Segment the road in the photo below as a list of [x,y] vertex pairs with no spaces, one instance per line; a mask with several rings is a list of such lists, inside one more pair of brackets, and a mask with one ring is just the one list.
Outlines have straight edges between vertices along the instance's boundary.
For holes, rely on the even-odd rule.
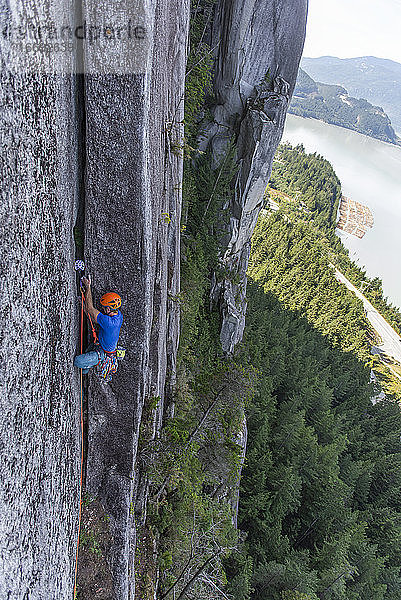
[[362,300],[366,313],[368,319],[374,329],[378,334],[382,340],[382,343],[377,346],[384,353],[398,362],[401,363],[401,343],[400,336],[380,314],[359,290],[337,269],[334,265],[330,263],[334,270],[337,278],[339,280],[349,289],[355,293],[358,298]]

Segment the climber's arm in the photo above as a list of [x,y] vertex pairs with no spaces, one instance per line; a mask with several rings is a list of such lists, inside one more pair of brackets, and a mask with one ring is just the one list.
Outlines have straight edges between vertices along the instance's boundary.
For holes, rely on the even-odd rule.
[[97,317],[100,311],[95,308],[93,304],[92,296],[91,291],[90,282],[87,278],[82,278],[82,284],[85,290],[85,306],[86,310],[95,322],[97,322]]

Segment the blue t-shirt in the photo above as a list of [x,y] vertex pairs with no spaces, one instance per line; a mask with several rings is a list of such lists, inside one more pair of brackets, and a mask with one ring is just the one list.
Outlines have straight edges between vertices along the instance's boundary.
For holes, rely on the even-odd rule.
[[102,348],[108,352],[114,352],[117,346],[121,326],[124,318],[119,310],[117,315],[109,316],[100,312],[97,316],[97,322],[99,326],[99,341]]

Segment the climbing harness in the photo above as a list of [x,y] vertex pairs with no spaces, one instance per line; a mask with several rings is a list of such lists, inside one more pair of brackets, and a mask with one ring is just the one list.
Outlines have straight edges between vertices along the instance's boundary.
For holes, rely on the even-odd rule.
[[[107,382],[111,381],[112,374],[116,373],[118,369],[118,361],[125,357],[126,349],[118,345],[117,348],[114,352],[108,352],[101,348],[100,344],[98,344],[93,347],[98,352],[99,360],[97,365],[98,369],[98,375],[102,378]],[[104,354],[104,357],[101,356],[100,350],[102,350]]]

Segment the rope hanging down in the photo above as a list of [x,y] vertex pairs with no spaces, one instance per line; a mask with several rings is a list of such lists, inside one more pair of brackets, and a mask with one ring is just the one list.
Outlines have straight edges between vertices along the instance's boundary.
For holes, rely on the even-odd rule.
[[[79,547],[81,523],[82,507],[83,470],[83,456],[84,442],[83,435],[84,437],[83,420],[83,378],[82,369],[80,369],[80,412],[81,434],[81,451],[80,474],[79,510],[78,529],[75,564],[74,587],[74,600],[76,599],[77,589],[77,579],[78,561]],[[84,309],[84,295],[81,289],[81,315],[80,338],[80,352],[83,353],[83,331]]]
[[[82,369],[80,369],[80,411],[81,433],[81,453],[80,476],[79,509],[78,529],[76,553],[75,564],[74,587],[74,600],[76,599],[77,593],[77,578],[78,564],[79,546],[81,525],[82,509],[83,476],[83,465],[84,443],[83,410],[83,378]],[[80,353],[83,354],[83,332],[85,295],[81,287],[81,313],[80,336]],[[97,334],[95,330],[91,315],[87,312],[93,335],[93,342],[95,345],[99,343]],[[85,269],[84,261],[75,261],[75,269],[81,271]],[[113,372],[117,370],[116,366],[113,362],[112,368],[108,368]],[[104,378],[106,378],[107,373],[103,373]],[[125,350],[122,354],[122,358],[125,354]],[[107,357],[110,363],[110,357]]]
[[[98,337],[94,328],[94,327],[91,316],[90,315],[88,311],[87,315],[89,319],[92,331],[93,337],[93,343],[96,344],[98,343]],[[81,352],[82,354],[82,349]]]

